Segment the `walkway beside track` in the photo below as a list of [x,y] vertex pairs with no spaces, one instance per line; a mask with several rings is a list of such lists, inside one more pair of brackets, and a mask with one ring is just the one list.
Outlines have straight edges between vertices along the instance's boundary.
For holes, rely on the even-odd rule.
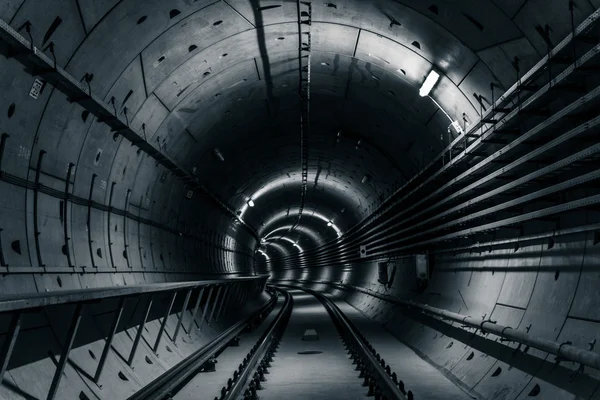
[[404,380],[407,389],[413,390],[415,399],[439,400],[466,400],[472,398],[453,383],[438,370],[421,358],[413,351],[378,324],[370,320],[359,311],[344,301],[335,299],[329,295],[325,295],[334,302],[353,324],[385,359],[390,366],[392,371],[396,373],[399,379]]
[[263,333],[269,326],[280,310],[284,302],[284,298],[279,295],[276,305],[264,321],[255,329],[252,332],[240,334],[240,347],[227,347],[217,358],[216,371],[212,372],[202,372],[197,374],[174,396],[174,400],[195,400],[202,399],[211,400],[221,395],[221,388],[227,384],[227,380],[230,379],[244,358],[255,344]]
[[[299,290],[289,289],[294,299],[294,306],[292,314],[278,351],[274,357],[267,380],[263,384],[264,390],[259,391],[261,400],[345,399],[349,400],[366,399],[367,388],[361,386],[363,380],[358,378],[358,374],[344,348],[335,326],[323,305],[314,296]],[[303,341],[302,337],[307,329],[316,329],[319,341]],[[321,351],[321,354],[297,354],[305,351]]]

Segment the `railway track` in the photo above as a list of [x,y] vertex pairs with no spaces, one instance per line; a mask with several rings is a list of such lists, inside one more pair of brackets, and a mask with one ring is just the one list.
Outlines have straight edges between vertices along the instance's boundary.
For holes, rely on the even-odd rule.
[[204,355],[201,360],[196,355],[196,362],[184,360],[183,366],[176,371],[169,372],[129,399],[183,400],[194,399],[237,400],[264,399],[361,399],[365,398],[384,399],[414,399],[413,393],[379,353],[332,300],[316,292],[285,287],[270,288],[273,303],[268,307],[269,315],[262,313],[261,324],[250,331],[239,323],[235,327],[235,334],[230,328],[227,335],[218,338],[205,349],[198,350]]

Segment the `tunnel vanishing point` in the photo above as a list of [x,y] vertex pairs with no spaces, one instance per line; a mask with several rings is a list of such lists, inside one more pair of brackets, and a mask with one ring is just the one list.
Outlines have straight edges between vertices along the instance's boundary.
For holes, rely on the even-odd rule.
[[600,0],[0,0],[0,400],[204,399],[387,399],[600,400]]

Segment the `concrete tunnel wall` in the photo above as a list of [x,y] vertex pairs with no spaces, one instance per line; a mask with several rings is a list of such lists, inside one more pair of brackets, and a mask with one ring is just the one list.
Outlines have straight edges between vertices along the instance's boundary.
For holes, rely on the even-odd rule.
[[[157,351],[153,350],[163,318],[170,303],[170,294],[154,296],[150,315],[144,327],[142,339],[131,366],[126,363],[150,297],[132,298],[126,300],[120,324],[98,384],[93,380],[118,303],[117,299],[106,300],[86,306],[78,333],[55,398],[60,399],[125,399],[209,342],[241,318],[246,318],[269,299],[263,291],[259,296],[250,297],[243,306],[225,311],[219,319],[209,324],[198,315],[194,327],[202,326],[201,330],[192,328],[188,337],[187,326],[192,323],[190,309],[183,314],[183,323],[176,342],[172,340],[181,312],[184,294],[179,294],[168,319],[161,343]],[[42,311],[25,314],[22,327],[2,385],[0,385],[0,400],[45,399],[54,375],[75,306],[63,305],[48,307]],[[10,316],[3,315],[0,319],[0,346],[4,341]],[[200,315],[208,297],[208,290],[205,290],[201,304]],[[198,290],[189,301],[195,303]],[[212,300],[208,313],[212,310]]]
[[[0,57],[0,91],[0,133],[3,139],[0,169],[13,183],[0,180],[0,293],[22,293],[185,280],[253,272],[254,240],[213,205],[196,194],[187,200],[188,188],[132,146],[48,85],[36,100],[28,95],[34,79],[17,61]],[[423,294],[415,293],[413,264],[400,259],[394,283],[389,289],[377,283],[377,263],[360,263],[339,267],[324,266],[314,269],[273,271],[273,278],[340,282],[403,298],[410,298],[465,314],[481,316],[545,337],[572,342],[584,349],[600,335],[598,255],[594,233],[558,239],[551,249],[544,243],[472,254],[438,255],[433,258],[431,283]],[[422,316],[404,315],[400,309],[366,294],[333,290],[322,282],[313,286],[339,295],[383,325],[475,395],[498,400],[528,398],[537,384],[540,388],[538,399],[571,399],[574,393],[597,400],[598,371],[588,370],[573,379],[569,378],[577,367],[565,362],[555,367],[552,359],[529,350],[536,360],[508,351],[514,344],[501,344],[493,337],[467,334]],[[149,138],[172,154],[185,154],[193,140],[179,132],[178,122],[146,87],[137,54],[133,60],[124,60],[118,55],[125,28],[105,43],[105,58],[96,57],[96,44],[88,35],[118,1],[81,1],[85,12],[81,16],[77,2],[56,0],[44,2],[11,0],[0,2],[0,16],[16,29],[29,19],[39,42],[60,11],[62,26],[54,38],[58,63],[81,78],[96,71],[92,89],[107,101],[114,96],[122,114],[125,102],[134,127],[144,125]],[[109,359],[102,389],[88,386],[85,373],[89,374],[102,347],[98,335],[115,304],[107,304],[93,314],[98,315],[95,330],[73,350],[73,359],[85,372],[68,365],[58,398],[79,398],[82,390],[89,398],[123,398],[190,353],[233,320],[230,315],[193,342],[162,349],[157,358],[146,346],[136,360],[135,370],[124,366],[116,353]],[[565,5],[557,1],[498,2],[526,33],[526,37],[479,51],[473,63],[478,65],[465,80],[465,99],[473,90],[489,95],[486,88],[495,75],[505,87],[513,83],[512,56],[520,54],[525,70],[545,52],[545,45],[529,21],[551,22],[553,39],[562,39],[571,29],[565,18],[554,18],[552,9]],[[55,314],[32,317],[23,333],[22,349],[35,349],[33,358],[17,358],[8,378],[22,393],[0,387],[0,398],[42,397],[55,368],[47,350],[58,355],[65,317],[72,310],[64,307]],[[153,40],[152,29],[141,20],[146,18],[163,27],[173,23],[168,12],[176,7],[184,11],[174,22],[193,13],[182,0],[175,6],[154,1],[131,17],[138,21],[137,41],[142,45]],[[80,201],[68,201],[67,208],[51,190],[37,193],[24,187],[35,181],[39,165],[39,183],[62,193],[69,178],[71,196],[96,202],[90,209]],[[577,2],[577,23],[587,16],[599,3],[594,0]],[[132,330],[118,334],[114,347],[125,354],[132,337]],[[155,320],[148,325],[148,344],[154,340],[159,323]],[[595,211],[577,217],[590,223],[598,220]],[[120,215],[122,210],[144,218],[144,222]],[[473,105],[456,111],[477,115],[477,110]],[[9,319],[0,320],[0,334],[4,333]],[[127,311],[134,323],[136,313],[134,304]],[[168,331],[173,329],[176,315],[169,318]],[[74,165],[68,178],[69,163]],[[561,226],[570,224],[568,216]]]
[[[272,280],[305,286],[341,297],[392,333],[475,398],[500,400],[537,398],[542,399],[600,399],[600,372],[589,367],[577,373],[579,365],[564,361],[557,364],[554,356],[531,348],[501,341],[496,335],[462,329],[457,323],[446,323],[422,314],[411,312],[371,294],[409,299],[476,318],[487,319],[547,339],[570,343],[581,348],[598,352],[597,342],[600,336],[600,281],[599,266],[600,248],[596,231],[547,240],[493,248],[430,255],[430,281],[425,291],[418,290],[414,259],[410,257],[390,260],[397,269],[391,286],[378,283],[378,262],[367,262],[330,267],[282,270],[273,273]],[[598,221],[598,212],[591,210],[562,217],[557,223],[564,228]],[[536,231],[549,222],[539,222],[525,227],[524,234]],[[346,291],[333,287],[328,283],[345,285]],[[411,382],[405,382],[409,390]],[[364,293],[355,288],[369,291]]]
[[[209,279],[251,272],[253,253],[228,234],[219,209],[197,193],[189,199],[187,186],[120,136],[114,136],[106,125],[98,122],[80,106],[69,102],[63,94],[46,84],[36,100],[29,93],[35,78],[15,60],[0,57],[0,109],[0,170],[3,178],[0,182],[0,294],[42,293],[63,290]],[[168,320],[165,336],[157,353],[151,351],[170,298],[165,295],[155,298],[142,341],[132,368],[125,362],[131,348],[148,297],[144,296],[138,301],[128,301],[99,386],[93,384],[90,378],[95,372],[117,302],[110,299],[87,308],[56,399],[121,399],[127,397],[199,348],[237,320],[246,316],[265,301],[264,297],[249,300],[245,307],[223,316],[219,321],[188,337],[183,331],[176,346],[170,340],[180,313],[173,313]],[[74,307],[61,306],[26,315],[0,394],[1,399],[35,399],[46,398]],[[0,19],[13,22],[15,29],[27,20],[31,21],[34,35],[41,41],[44,30],[60,17],[62,24],[60,38],[54,37],[58,64],[65,65],[75,52],[86,53],[85,46],[80,47],[88,29],[80,25],[76,2],[61,1],[25,2],[2,1],[0,5]],[[95,93],[105,92],[106,98],[116,97],[119,111],[143,109],[138,115],[130,111],[131,125],[139,127],[144,123],[148,137],[152,139],[162,114],[151,100],[146,102],[140,71],[132,66],[120,79],[92,81]],[[0,345],[5,341],[11,316],[0,315]],[[91,71],[96,60],[88,57],[82,68]],[[48,189],[36,192],[30,185],[37,181]],[[70,197],[66,204],[62,198],[68,181]],[[190,322],[190,313],[184,313],[184,327]],[[237,239],[251,243],[242,231]],[[174,309],[181,307],[183,299],[180,294]]]

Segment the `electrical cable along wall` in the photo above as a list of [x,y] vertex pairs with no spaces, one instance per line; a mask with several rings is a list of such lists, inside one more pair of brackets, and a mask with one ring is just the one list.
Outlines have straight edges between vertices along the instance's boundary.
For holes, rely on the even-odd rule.
[[[595,398],[599,395],[597,337],[600,321],[596,306],[600,301],[597,290],[599,242],[598,183],[597,122],[598,65],[597,12],[548,53],[534,69],[521,75],[521,79],[482,115],[481,122],[473,125],[427,168],[393,196],[375,214],[357,225],[336,241],[304,254],[302,259],[270,260],[275,280],[331,292],[343,298],[388,329],[471,394],[482,399],[519,398]],[[419,285],[416,254],[424,254],[428,260],[427,287]],[[393,282],[378,282],[381,262],[393,264],[395,273]]]

